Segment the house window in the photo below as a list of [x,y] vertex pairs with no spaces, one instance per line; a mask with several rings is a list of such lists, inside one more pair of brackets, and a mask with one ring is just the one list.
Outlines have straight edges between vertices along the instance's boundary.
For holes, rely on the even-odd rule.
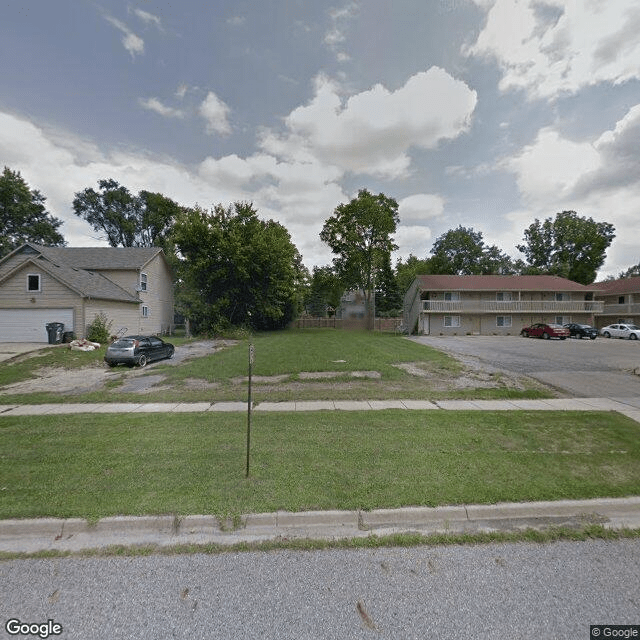
[[460,299],[460,293],[456,291],[454,292],[445,292],[444,295],[444,300],[447,301],[459,301]]
[[460,316],[444,316],[444,320],[443,321],[444,327],[460,327]]
[[569,294],[565,293],[555,293],[555,301],[568,301],[569,299]]
[[496,295],[496,300],[499,301],[512,301],[512,292],[497,292]]
[[554,320],[555,324],[563,325],[571,322],[571,318],[568,316],[556,316]]
[[27,274],[27,291],[32,292],[37,292],[41,291],[41,279],[39,274]]
[[149,312],[149,307],[145,305],[143,305],[142,308],[142,317],[149,317],[150,313]]
[[147,274],[141,272],[140,277],[140,291],[147,291]]
[[511,327],[512,325],[512,317],[510,316],[497,316],[496,319],[496,325],[499,327]]
[[625,296],[619,296],[618,303],[619,304],[624,304],[625,302]]

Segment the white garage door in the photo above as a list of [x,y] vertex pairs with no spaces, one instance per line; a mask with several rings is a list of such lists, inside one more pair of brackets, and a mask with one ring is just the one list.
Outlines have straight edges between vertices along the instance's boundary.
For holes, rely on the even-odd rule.
[[73,308],[59,309],[0,309],[0,342],[48,342],[48,336],[45,324],[52,322],[60,322],[65,324],[64,331],[73,331]]

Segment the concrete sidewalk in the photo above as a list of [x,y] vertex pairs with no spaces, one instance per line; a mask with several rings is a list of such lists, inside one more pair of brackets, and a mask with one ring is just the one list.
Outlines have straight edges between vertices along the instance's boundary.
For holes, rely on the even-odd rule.
[[368,511],[280,512],[241,516],[237,529],[230,522],[222,525],[214,516],[196,515],[177,518],[172,516],[118,517],[105,518],[92,526],[82,519],[0,520],[0,551],[14,553],[32,553],[45,550],[74,551],[105,548],[114,545],[130,546],[143,545],[169,546],[215,544],[225,546],[242,543],[300,539],[333,540],[416,532],[426,535],[440,533],[450,534],[517,531],[531,528],[542,530],[552,527],[582,527],[589,524],[600,524],[608,529],[640,528],[640,496],[617,499],[449,506],[432,508],[417,507]]
[[[362,400],[358,401],[344,400],[301,401],[279,402],[261,402],[254,405],[254,412],[362,411],[391,409],[406,410],[478,410],[482,411],[535,410],[616,411],[640,422],[640,397],[619,398],[571,398],[536,400],[443,400],[431,402],[424,400]],[[174,413],[197,412],[247,412],[247,402],[198,402],[196,403],[112,403],[92,404],[88,403],[62,404],[19,405],[15,404],[0,405],[0,417],[89,413],[156,413],[161,412]]]

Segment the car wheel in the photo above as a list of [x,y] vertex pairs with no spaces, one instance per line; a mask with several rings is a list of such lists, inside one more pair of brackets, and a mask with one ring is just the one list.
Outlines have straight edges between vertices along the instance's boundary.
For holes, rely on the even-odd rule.
[[596,338],[596,336],[591,336],[590,338],[591,340],[595,340]]
[[117,363],[115,362],[107,362],[107,363],[110,368],[113,368],[117,366]]
[[611,338],[611,334],[608,332],[604,332],[603,335],[606,338]]
[[564,340],[566,339],[566,337],[562,337],[559,339]]
[[629,339],[632,340],[637,340],[637,335],[632,333],[631,335],[630,333]]
[[138,359],[137,363],[139,367],[145,367],[147,363],[147,357],[144,355],[140,355]]
[[522,337],[527,338],[529,337],[529,334],[528,333],[523,331],[524,332],[521,332]]
[[542,336],[543,339],[548,340],[550,336],[549,335],[548,333],[544,332]]

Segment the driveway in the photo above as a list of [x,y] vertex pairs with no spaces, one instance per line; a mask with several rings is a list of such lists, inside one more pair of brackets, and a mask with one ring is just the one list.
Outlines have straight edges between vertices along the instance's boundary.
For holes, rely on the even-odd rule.
[[25,353],[38,350],[48,346],[46,343],[8,343],[2,342],[0,345],[0,362],[7,360],[15,356]]
[[500,370],[529,376],[570,396],[583,397],[629,397],[640,396],[640,376],[634,374],[634,370],[640,370],[640,341],[618,340],[599,338],[595,340],[544,340],[511,336],[412,336],[411,340],[446,352],[463,361],[491,370]]

